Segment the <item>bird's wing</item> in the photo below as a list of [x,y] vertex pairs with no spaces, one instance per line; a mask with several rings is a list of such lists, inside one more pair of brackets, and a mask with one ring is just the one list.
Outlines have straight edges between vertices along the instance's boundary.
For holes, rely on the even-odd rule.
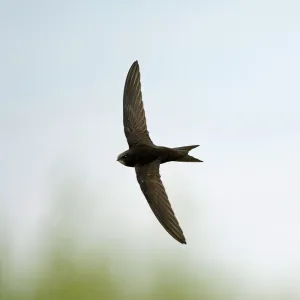
[[130,148],[138,144],[143,144],[154,145],[150,138],[147,128],[145,113],[143,105],[141,88],[139,66],[137,61],[135,61],[130,68],[128,72],[124,88],[123,99],[123,117],[124,131]]
[[145,165],[135,167],[138,182],[139,182],[141,189],[147,200],[153,212],[161,224],[172,237],[181,243],[186,244],[186,241],[182,230],[179,224],[173,211],[164,187],[160,177],[159,168],[160,164],[159,161],[155,161]]

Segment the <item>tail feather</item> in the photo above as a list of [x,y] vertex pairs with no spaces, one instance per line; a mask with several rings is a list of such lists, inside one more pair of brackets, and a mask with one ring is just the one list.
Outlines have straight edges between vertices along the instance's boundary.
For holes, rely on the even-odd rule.
[[188,154],[190,150],[191,150],[198,147],[200,145],[192,145],[190,146],[185,146],[173,148],[174,150],[178,150],[184,152],[182,153],[186,155],[184,155],[175,161],[182,162],[203,162],[203,161],[196,158]]
[[199,147],[199,145],[193,145],[189,146],[185,146],[173,148],[173,149],[178,150],[185,150],[189,151],[195,148]]
[[185,156],[180,158],[175,161],[182,162],[203,162],[203,161],[196,158],[192,156],[188,155]]

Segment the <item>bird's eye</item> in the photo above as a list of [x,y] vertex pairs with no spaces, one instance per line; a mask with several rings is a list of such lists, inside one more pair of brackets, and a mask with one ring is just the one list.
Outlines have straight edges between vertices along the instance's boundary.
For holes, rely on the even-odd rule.
[[126,159],[127,159],[127,155],[124,155],[123,158]]

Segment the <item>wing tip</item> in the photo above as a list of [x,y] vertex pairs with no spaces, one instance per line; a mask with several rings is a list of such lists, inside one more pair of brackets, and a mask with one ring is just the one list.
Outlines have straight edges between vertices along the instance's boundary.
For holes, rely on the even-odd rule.
[[182,238],[179,242],[184,245],[188,244],[187,243],[185,238],[183,236],[183,240]]
[[139,66],[138,60],[135,60],[132,64],[132,66],[136,66],[134,65]]
[[184,235],[179,236],[175,236],[170,234],[172,237],[180,243],[185,245],[186,244],[187,244],[186,240],[184,236]]
[[132,75],[132,74],[139,73],[139,65],[138,60],[135,60],[132,64],[130,68],[129,69],[126,80],[125,85],[126,87],[126,84],[129,79]]

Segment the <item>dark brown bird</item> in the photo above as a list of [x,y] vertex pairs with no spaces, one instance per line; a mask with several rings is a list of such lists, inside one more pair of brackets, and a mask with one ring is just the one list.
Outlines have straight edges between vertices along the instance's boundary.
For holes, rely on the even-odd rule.
[[145,113],[143,105],[140,79],[139,62],[135,61],[130,68],[125,83],[123,97],[123,121],[125,134],[129,147],[129,149],[118,156],[117,160],[126,166],[135,168],[138,183],[153,212],[161,224],[172,237],[181,243],[186,244],[186,240],[174,213],[163,185],[159,171],[160,164],[172,161],[185,162],[202,162],[202,161],[189,155],[190,150],[200,145],[195,145],[173,148],[169,148],[155,145],[150,138],[146,123]]

